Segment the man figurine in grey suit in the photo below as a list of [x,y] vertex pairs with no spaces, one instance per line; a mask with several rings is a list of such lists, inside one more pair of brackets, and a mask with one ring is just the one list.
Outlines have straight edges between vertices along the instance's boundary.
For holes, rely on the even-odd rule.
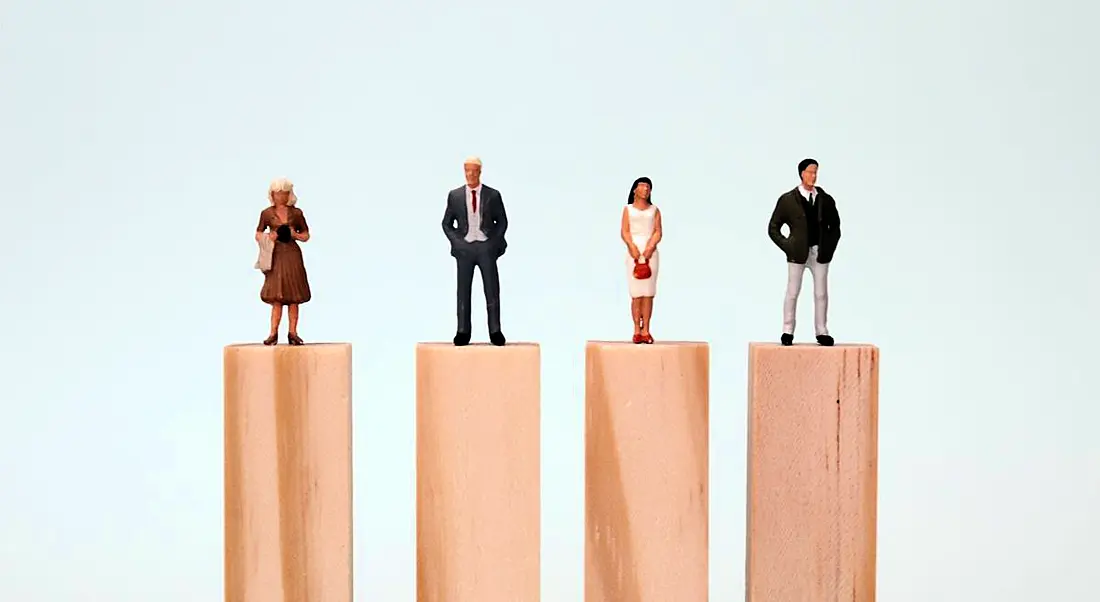
[[[828,276],[829,266],[841,236],[840,219],[834,199],[820,187],[816,187],[818,164],[816,160],[808,158],[799,163],[798,170],[801,181],[799,185],[780,196],[769,221],[768,232],[770,239],[785,253],[788,264],[788,281],[784,305],[784,317],[781,345],[792,346],[797,302],[805,270],[809,269],[813,277],[816,341],[823,346],[832,346],[834,342],[827,329],[828,293]],[[780,229],[785,223],[790,230],[785,238]]]
[[458,327],[453,341],[455,346],[466,346],[471,340],[471,300],[474,269],[479,268],[485,293],[490,341],[493,345],[502,346],[507,343],[500,326],[500,289],[497,261],[507,248],[505,237],[508,221],[500,192],[480,182],[482,163],[478,157],[468,157],[464,164],[466,185],[450,191],[442,223],[443,230],[450,242],[452,256],[457,260],[457,311]]

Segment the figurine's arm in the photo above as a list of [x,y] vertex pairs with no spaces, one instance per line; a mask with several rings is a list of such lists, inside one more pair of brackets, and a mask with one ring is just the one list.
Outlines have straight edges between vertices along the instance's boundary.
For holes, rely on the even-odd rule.
[[299,210],[298,213],[298,228],[293,233],[293,238],[301,242],[307,242],[310,238],[309,228],[303,212]]
[[650,237],[643,255],[647,260],[651,258],[656,249],[657,244],[661,241],[663,236],[662,215],[660,209],[656,209],[655,212],[653,233]]
[[835,238],[838,242],[841,237],[841,219],[834,198],[832,204],[832,222],[831,229],[835,230]]
[[782,210],[782,196],[777,202],[769,221],[768,230],[769,236],[775,245],[781,250],[786,251],[787,238],[782,235],[781,228],[786,221]]
[[621,219],[621,238],[626,245],[629,253],[632,258],[636,260],[640,257],[640,252],[633,241],[631,235],[628,210],[624,206]]
[[454,205],[451,201],[450,195],[448,195],[446,206],[442,222],[442,228],[444,232],[451,244],[452,249],[458,246],[461,242],[462,238],[458,231],[456,224],[457,216],[454,209]]
[[497,199],[495,217],[494,221],[495,225],[492,232],[492,241],[495,243],[504,237],[508,227],[508,219],[502,197],[498,190],[497,195]]
[[256,228],[255,239],[257,242],[263,237],[265,232],[267,228],[266,217],[266,210],[261,212],[258,224]]

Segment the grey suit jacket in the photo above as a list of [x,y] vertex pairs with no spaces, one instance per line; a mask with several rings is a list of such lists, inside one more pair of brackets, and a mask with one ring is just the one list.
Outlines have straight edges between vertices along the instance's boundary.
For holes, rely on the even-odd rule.
[[443,231],[451,243],[451,255],[456,257],[475,244],[488,244],[497,257],[503,255],[507,247],[505,235],[508,225],[508,219],[500,192],[482,183],[482,197],[478,199],[478,211],[481,217],[481,230],[488,240],[483,243],[470,243],[465,241],[469,226],[466,203],[465,186],[461,186],[449,192],[445,211],[442,222]]

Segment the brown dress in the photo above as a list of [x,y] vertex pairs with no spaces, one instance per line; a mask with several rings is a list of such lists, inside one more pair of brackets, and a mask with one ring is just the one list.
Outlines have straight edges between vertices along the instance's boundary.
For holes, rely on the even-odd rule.
[[[275,242],[272,258],[272,269],[266,273],[260,296],[263,303],[290,305],[306,303],[311,300],[311,293],[305,268],[302,253],[297,241],[292,240],[288,242]],[[257,232],[274,231],[283,223],[279,218],[274,207],[270,207],[262,211],[257,228]],[[302,211],[294,207],[288,207],[289,220],[285,223],[295,232],[308,232],[308,226]]]

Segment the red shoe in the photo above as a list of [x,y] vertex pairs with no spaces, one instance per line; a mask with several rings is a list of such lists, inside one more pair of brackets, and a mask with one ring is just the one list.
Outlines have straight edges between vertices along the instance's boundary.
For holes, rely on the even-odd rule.
[[647,334],[642,336],[643,342],[643,343],[648,344],[652,344],[654,343],[654,339],[651,335]]
[[640,334],[635,334],[633,337],[633,343],[636,344],[641,344],[645,342],[645,338]]

